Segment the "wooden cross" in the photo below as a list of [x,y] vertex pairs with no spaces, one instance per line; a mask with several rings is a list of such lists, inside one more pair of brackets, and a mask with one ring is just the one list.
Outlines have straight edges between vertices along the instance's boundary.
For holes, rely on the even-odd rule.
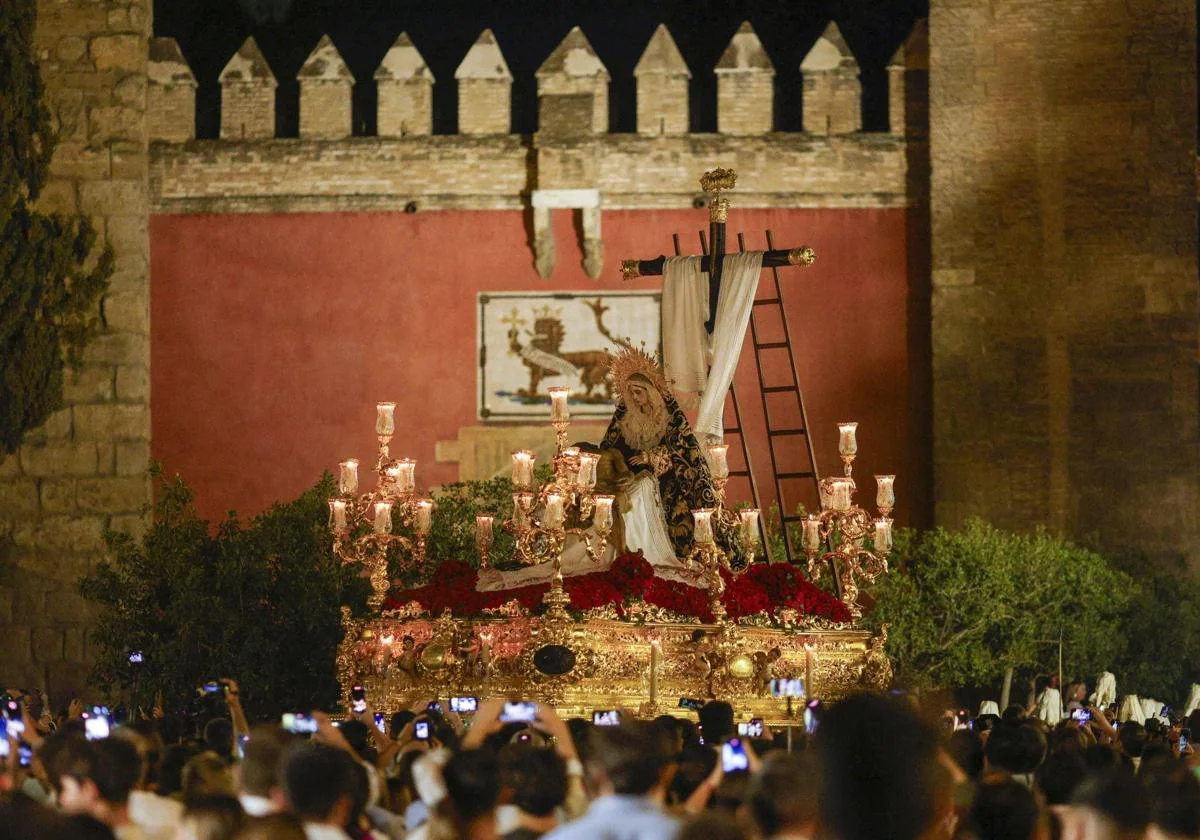
[[[710,253],[701,257],[701,270],[709,274],[709,318],[705,324],[706,331],[711,335],[715,325],[725,250],[725,231],[730,201],[721,194],[735,186],[737,175],[733,170],[719,168],[704,173],[700,180],[701,187],[709,196],[710,233],[709,237]],[[816,258],[813,250],[805,245],[797,248],[764,251],[762,267],[811,266]],[[625,280],[646,276],[659,276],[663,274],[666,256],[661,255],[651,260],[626,260],[622,262],[622,274]]]

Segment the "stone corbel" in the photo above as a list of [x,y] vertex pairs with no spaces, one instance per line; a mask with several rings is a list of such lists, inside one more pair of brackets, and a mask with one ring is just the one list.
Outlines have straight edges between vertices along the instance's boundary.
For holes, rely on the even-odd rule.
[[551,211],[555,209],[578,209],[581,213],[583,267],[588,276],[595,279],[601,275],[603,268],[603,245],[601,232],[600,193],[595,189],[544,189],[532,191],[534,263],[539,275],[544,279],[552,275],[556,262],[556,248],[552,232]]

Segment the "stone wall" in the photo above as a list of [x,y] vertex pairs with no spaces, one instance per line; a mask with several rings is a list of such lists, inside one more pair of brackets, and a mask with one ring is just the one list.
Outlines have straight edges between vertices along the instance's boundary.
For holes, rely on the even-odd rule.
[[1006,0],[952,0],[932,4],[930,82],[936,510],[938,521],[951,527],[976,514],[1005,527],[1025,528],[1037,523],[1111,547],[1129,546],[1164,558],[1186,556],[1194,569],[1200,564],[1200,479],[1197,387],[1196,6],[1188,0],[1074,0],[1036,4]]
[[148,499],[149,412],[147,131],[146,126],[147,55],[151,12],[149,0],[40,0],[37,41],[47,91],[61,135],[42,203],[44,209],[85,212],[114,249],[117,260],[110,291],[101,303],[105,331],[88,346],[81,367],[66,376],[66,403],[16,454],[0,460],[0,547],[5,561],[0,572],[0,661],[9,684],[47,688],[61,699],[64,691],[81,689],[86,672],[88,609],[74,588],[100,555],[105,527],[135,530],[140,524],[139,511]]

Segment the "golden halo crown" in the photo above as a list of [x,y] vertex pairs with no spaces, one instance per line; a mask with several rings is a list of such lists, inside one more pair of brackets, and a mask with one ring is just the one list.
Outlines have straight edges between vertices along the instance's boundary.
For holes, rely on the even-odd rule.
[[660,394],[667,396],[671,395],[671,390],[658,359],[646,352],[644,348],[624,347],[615,353],[609,353],[609,371],[614,385],[619,394],[624,396],[630,379],[635,374],[645,377]]

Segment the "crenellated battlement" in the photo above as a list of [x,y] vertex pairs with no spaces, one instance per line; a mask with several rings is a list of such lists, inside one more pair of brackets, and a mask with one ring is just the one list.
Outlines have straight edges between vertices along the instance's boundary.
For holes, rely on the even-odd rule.
[[[636,133],[609,132],[610,73],[580,28],[573,28],[537,69],[538,131],[532,135],[512,134],[512,73],[494,33],[484,29],[457,66],[458,134],[432,135],[434,75],[412,39],[402,32],[374,71],[377,94],[377,136],[352,136],[351,98],[355,80],[332,39],[323,35],[296,75],[300,90],[299,138],[274,136],[277,79],[252,38],[247,39],[221,72],[221,140],[194,140],[196,81],[174,41],[157,37],[151,45],[149,79],[151,100],[165,105],[151,111],[151,198],[155,212],[314,212],[347,210],[532,209],[535,266],[544,277],[553,273],[555,259],[549,229],[553,209],[581,210],[586,272],[595,277],[603,270],[600,227],[602,209],[701,207],[706,198],[695,186],[698,173],[717,165],[746,173],[739,185],[739,204],[760,207],[893,207],[913,204],[910,145],[925,135],[912,116],[926,113],[927,74],[913,84],[929,48],[921,26],[889,66],[891,131],[862,132],[862,93],[858,63],[835,24],[830,24],[799,67],[778,71],[750,23],[743,23],[715,65],[718,113],[716,133],[689,132],[689,68],[666,26],[656,28],[633,72],[637,98]],[[799,72],[804,79],[803,132],[774,132],[776,72]]]

